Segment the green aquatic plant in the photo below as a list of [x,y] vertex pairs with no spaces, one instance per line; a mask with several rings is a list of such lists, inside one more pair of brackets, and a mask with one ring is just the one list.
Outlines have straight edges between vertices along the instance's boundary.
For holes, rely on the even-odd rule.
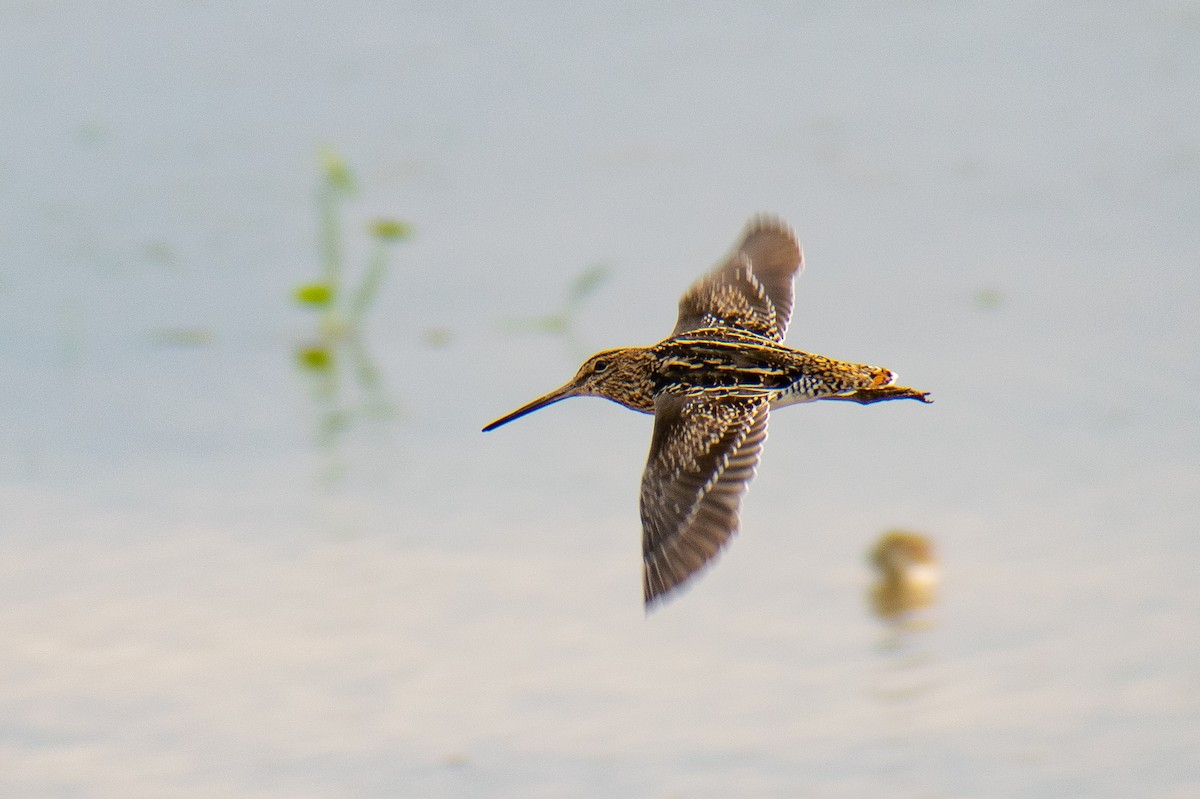
[[409,224],[392,218],[376,219],[366,226],[371,240],[369,254],[356,282],[349,277],[344,254],[343,216],[345,205],[357,193],[354,175],[337,152],[327,148],[321,150],[321,179],[317,189],[319,278],[296,286],[292,297],[301,305],[315,310],[318,316],[317,332],[295,348],[294,356],[298,367],[316,378],[315,395],[324,409],[317,433],[322,444],[332,446],[343,432],[359,420],[388,418],[393,413],[380,376],[362,338],[361,328],[383,286],[388,270],[392,245],[413,235]]
[[412,229],[407,223],[393,219],[377,219],[368,224],[367,231],[372,240],[372,248],[357,286],[348,285],[345,267],[342,217],[344,204],[357,193],[355,178],[343,159],[333,149],[323,148],[320,152],[322,177],[317,194],[319,225],[318,248],[321,274],[318,280],[298,285],[292,293],[296,301],[317,311],[319,315],[318,336],[297,349],[297,361],[305,368],[319,371],[332,368],[336,362],[334,351],[341,341],[354,337],[379,293],[387,272],[391,245],[411,237]]

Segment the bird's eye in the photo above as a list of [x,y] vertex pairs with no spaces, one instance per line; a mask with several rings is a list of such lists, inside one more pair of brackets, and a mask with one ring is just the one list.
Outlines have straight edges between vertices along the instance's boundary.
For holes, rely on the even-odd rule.
[[604,371],[608,368],[609,364],[608,360],[601,359],[594,362],[593,367],[593,372],[600,372]]

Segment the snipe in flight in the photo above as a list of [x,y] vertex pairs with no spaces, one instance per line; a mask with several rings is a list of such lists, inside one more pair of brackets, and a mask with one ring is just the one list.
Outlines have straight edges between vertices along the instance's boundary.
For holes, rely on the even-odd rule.
[[680,300],[678,321],[670,337],[652,346],[609,349],[590,356],[570,382],[484,427],[484,433],[569,396],[600,396],[656,418],[641,488],[640,507],[643,530],[643,591],[647,607],[664,598],[707,564],[738,529],[740,503],[759,461],[771,408],[819,400],[851,401],[863,404],[902,399],[930,402],[927,393],[894,384],[896,375],[888,369],[837,360],[792,349],[782,344],[793,306],[793,282],[804,261],[796,237],[787,224],[770,216],[753,218],[731,256],[691,286]]

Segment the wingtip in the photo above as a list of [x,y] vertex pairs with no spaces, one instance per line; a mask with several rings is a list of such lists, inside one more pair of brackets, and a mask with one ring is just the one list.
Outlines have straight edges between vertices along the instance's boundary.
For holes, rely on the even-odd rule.
[[743,232],[739,249],[747,247],[755,236],[762,233],[774,233],[782,235],[794,250],[794,262],[790,264],[791,270],[797,273],[804,269],[804,259],[803,248],[793,227],[776,213],[760,212],[753,215],[748,222]]
[[642,580],[644,612],[647,616],[664,603],[666,597],[678,584],[668,586],[660,575],[657,580],[652,579],[652,571],[648,561],[643,561]]
[[758,212],[751,216],[745,227],[743,234],[743,240],[758,232],[776,232],[784,234],[798,244],[798,238],[793,227],[779,215],[767,212]]
[[672,602],[692,588],[698,577],[710,567],[715,559],[715,554],[687,574],[676,574],[670,571],[664,572],[660,569],[652,569],[645,560],[643,566],[643,595],[644,611],[647,615]]
[[669,587],[665,587],[655,590],[648,586],[644,586],[643,594],[644,612],[647,617],[668,603],[672,597],[679,593],[685,583],[678,583]]
[[772,212],[759,211],[751,216],[747,225],[747,230],[764,229],[771,229],[787,231],[792,231],[791,226],[779,215]]

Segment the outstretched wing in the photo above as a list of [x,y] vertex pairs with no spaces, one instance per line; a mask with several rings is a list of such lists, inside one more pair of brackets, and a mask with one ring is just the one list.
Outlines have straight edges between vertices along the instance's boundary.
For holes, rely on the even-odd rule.
[[759,216],[751,220],[740,242],[728,259],[693,284],[680,300],[678,320],[673,335],[705,327],[720,326],[735,327],[778,341],[783,340],[793,307],[794,279],[802,264],[802,253],[794,233],[787,224],[775,217]]
[[640,505],[643,528],[643,588],[647,606],[662,598],[711,561],[737,529],[741,499],[755,473],[767,431],[769,404],[764,400],[733,400],[715,401],[664,394],[656,400],[655,425],[648,462],[642,480]]

